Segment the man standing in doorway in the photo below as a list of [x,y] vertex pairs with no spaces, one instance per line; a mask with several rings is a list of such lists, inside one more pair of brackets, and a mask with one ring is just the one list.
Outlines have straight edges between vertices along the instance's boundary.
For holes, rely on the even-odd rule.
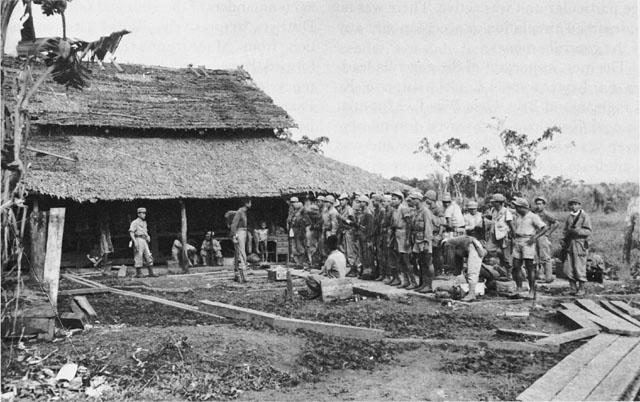
[[236,213],[231,224],[230,231],[235,250],[235,259],[236,261],[234,269],[234,281],[242,283],[246,283],[245,271],[247,266],[246,244],[247,240],[247,211],[252,207],[252,201],[249,199],[243,199],[243,205]]
[[153,260],[149,247],[150,237],[147,228],[146,216],[147,210],[142,207],[137,209],[137,213],[138,217],[130,224],[129,232],[134,252],[134,265],[136,269],[136,277],[139,278],[142,276],[141,269],[144,265],[148,269],[149,277],[158,277],[152,270]]

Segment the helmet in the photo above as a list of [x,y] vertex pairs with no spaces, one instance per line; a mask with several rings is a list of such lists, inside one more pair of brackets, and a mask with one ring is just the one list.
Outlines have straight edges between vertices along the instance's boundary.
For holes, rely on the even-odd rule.
[[491,199],[491,202],[505,202],[505,197],[501,194],[497,193],[493,195]]
[[324,195],[320,195],[317,197],[317,201],[321,201],[323,202],[325,201],[325,197]]
[[428,190],[425,194],[425,198],[426,198],[432,201],[436,201],[437,199],[437,195],[435,191],[433,190]]
[[403,193],[399,190],[396,191],[394,191],[390,194],[393,196],[395,196],[397,197],[401,200],[405,199]]
[[357,201],[362,202],[368,202],[366,203],[370,202],[370,200],[366,195],[360,195],[357,199]]
[[572,197],[568,202],[568,204],[576,203],[581,205],[581,201],[577,198],[576,197]]
[[443,193],[441,200],[443,202],[450,202],[452,201],[452,197],[451,197],[450,193]]
[[299,199],[298,198],[294,196],[295,197],[291,197],[290,200],[291,203],[298,202],[299,202]]
[[527,200],[521,197],[515,197],[515,198],[513,201],[514,206],[522,207],[525,208],[529,208],[529,204]]
[[548,203],[546,198],[543,196],[537,196],[534,200],[534,202],[538,202],[536,201],[541,200],[546,205]]
[[423,197],[421,193],[416,191],[414,191],[409,194],[408,198],[415,199],[421,201],[423,200]]
[[338,200],[347,199],[349,199],[348,195],[346,193],[342,193],[338,198]]
[[478,207],[478,203],[475,201],[469,201],[467,204],[467,209],[477,209]]
[[137,209],[137,213],[145,213],[147,212],[146,208],[142,207],[141,207]]
[[335,203],[335,199],[333,195],[328,195],[326,196],[324,201],[327,202],[331,203],[333,205]]

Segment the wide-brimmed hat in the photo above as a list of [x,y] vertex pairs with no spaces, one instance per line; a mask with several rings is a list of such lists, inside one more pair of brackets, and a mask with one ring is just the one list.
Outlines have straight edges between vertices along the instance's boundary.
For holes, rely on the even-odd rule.
[[548,203],[546,198],[543,196],[537,196],[534,200],[534,202],[537,202],[539,200],[543,201],[546,205]]
[[393,196],[395,196],[401,199],[402,200],[404,199],[404,195],[403,194],[401,191],[397,190],[398,191],[394,191],[390,194]]
[[568,204],[576,203],[581,205],[581,201],[576,197],[572,197],[568,202]]
[[299,199],[296,197],[294,196],[290,198],[290,202],[293,203],[295,202],[299,202]]

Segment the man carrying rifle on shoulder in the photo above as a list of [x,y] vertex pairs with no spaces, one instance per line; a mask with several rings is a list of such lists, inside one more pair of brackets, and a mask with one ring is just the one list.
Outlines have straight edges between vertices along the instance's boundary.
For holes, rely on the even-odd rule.
[[566,262],[564,266],[564,272],[570,284],[571,293],[578,296],[584,296],[585,292],[584,288],[584,284],[587,280],[586,274],[587,258],[589,247],[588,238],[592,231],[591,219],[581,207],[581,202],[576,198],[571,198],[568,203],[570,212],[565,223],[564,230],[564,236],[561,242],[562,250],[561,261]]

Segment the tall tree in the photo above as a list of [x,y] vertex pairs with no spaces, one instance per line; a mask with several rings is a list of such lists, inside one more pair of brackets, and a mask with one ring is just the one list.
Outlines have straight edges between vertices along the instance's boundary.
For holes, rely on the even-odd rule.
[[420,140],[418,149],[413,153],[423,153],[429,155],[448,176],[444,190],[449,192],[449,184],[452,183],[455,191],[456,197],[461,198],[460,183],[461,177],[457,176],[456,177],[457,171],[453,171],[452,166],[453,157],[461,151],[470,149],[469,145],[454,137],[450,138],[444,142],[438,142],[432,145],[426,137],[425,137]]
[[[508,182],[511,192],[519,192],[521,188],[530,187],[533,181],[533,171],[536,167],[538,157],[542,151],[549,149],[555,135],[561,133],[561,128],[554,126],[546,129],[541,136],[532,139],[526,134],[521,134],[516,131],[504,128],[505,119],[499,119],[494,117],[492,123],[488,127],[495,130],[501,142],[505,155],[501,158],[495,157],[484,162],[482,166],[484,166],[483,170],[494,173],[489,177],[494,177],[495,173],[500,173],[500,180]],[[483,148],[480,156],[489,154],[488,148]],[[487,176],[483,172],[483,176]]]

